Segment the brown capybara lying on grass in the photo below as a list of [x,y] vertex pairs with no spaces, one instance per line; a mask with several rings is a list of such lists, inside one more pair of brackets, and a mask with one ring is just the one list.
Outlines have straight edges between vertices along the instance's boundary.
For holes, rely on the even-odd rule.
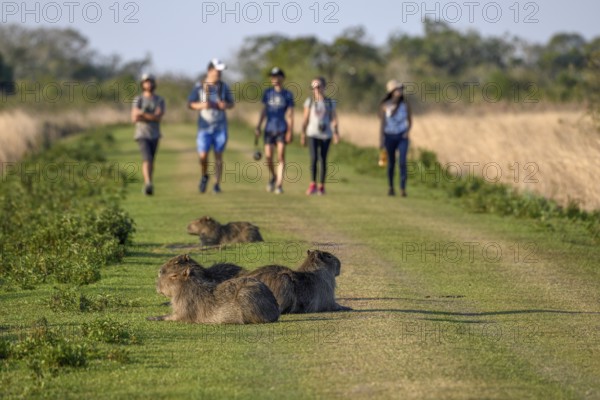
[[335,279],[340,273],[341,264],[338,258],[330,253],[318,250],[314,251],[308,250],[306,261],[295,271],[283,266],[275,265],[264,266],[248,273],[244,276],[256,278],[267,285],[276,297],[281,313],[308,313],[332,311],[344,311],[351,310],[351,308],[339,305],[335,300],[335,290],[336,284]]
[[204,216],[193,221],[187,226],[187,232],[192,235],[196,235],[200,237],[201,246],[211,246],[224,245],[236,243],[257,242],[263,241],[258,227],[248,222],[232,222],[225,225],[222,225],[212,218],[208,216]]
[[151,317],[147,320],[165,321],[179,321],[193,323],[222,324],[243,324],[264,323],[277,321],[280,314],[277,302],[274,296],[267,286],[256,279],[248,277],[233,278],[220,283],[205,279],[206,270],[188,256],[184,255],[170,260],[160,268],[156,286],[158,292],[170,298],[173,311],[170,315]]

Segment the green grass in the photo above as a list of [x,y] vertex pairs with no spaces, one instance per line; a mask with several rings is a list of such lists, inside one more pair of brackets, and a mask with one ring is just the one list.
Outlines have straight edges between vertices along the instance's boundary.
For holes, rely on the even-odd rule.
[[[599,267],[600,249],[566,225],[552,232],[533,221],[495,215],[469,213],[443,192],[409,182],[409,198],[388,198],[383,169],[380,176],[356,173],[354,159],[332,165],[327,197],[307,197],[303,194],[308,184],[307,151],[294,144],[288,149],[289,179],[281,196],[265,193],[266,167],[252,161],[252,130],[234,123],[226,157],[227,169],[222,196],[197,194],[199,169],[194,148],[195,128],[189,125],[165,126],[157,166],[154,198],[143,197],[140,183],[131,185],[123,206],[136,222],[135,242],[122,262],[102,269],[102,280],[61,297],[61,288],[42,284],[34,290],[1,293],[0,339],[15,341],[34,322],[45,316],[50,326],[68,336],[84,328],[109,326],[101,333],[88,335],[86,340],[116,337],[136,338],[118,343],[97,343],[105,354],[127,351],[127,362],[92,356],[84,367],[62,367],[57,374],[36,378],[24,360],[0,359],[0,398],[237,398],[244,399],[285,398],[499,398],[600,398],[600,347]],[[306,250],[317,247],[332,251],[343,261],[337,294],[340,303],[355,308],[353,312],[283,316],[278,323],[258,326],[207,326],[145,321],[145,317],[167,312],[153,286],[159,265],[170,257],[186,251],[203,264],[227,259],[251,268],[268,263],[299,264]],[[205,214],[222,222],[248,220],[260,226],[266,244],[229,247],[221,251],[199,252],[196,238],[186,235],[186,223]],[[139,169],[139,155],[129,127],[113,130],[118,144],[110,159],[126,167],[133,162]],[[105,306],[82,309],[79,294],[93,302],[109,297]],[[340,149],[332,148],[332,161]]]

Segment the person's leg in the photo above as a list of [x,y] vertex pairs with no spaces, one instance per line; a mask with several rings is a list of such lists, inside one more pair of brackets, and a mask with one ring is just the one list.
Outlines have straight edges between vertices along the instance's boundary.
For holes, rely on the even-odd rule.
[[282,140],[277,140],[277,161],[278,159],[276,185],[278,189],[282,188],[284,174],[285,168],[285,142],[282,134],[281,136]]
[[311,182],[307,191],[307,195],[310,195],[316,193],[316,187],[317,165],[317,160],[318,156],[317,153],[318,149],[317,139],[308,136],[308,143],[310,159]]
[[[146,182],[151,185],[153,184],[153,178],[154,166],[156,158],[156,154],[158,147],[159,143],[159,139],[153,139],[150,143],[150,152],[151,158],[143,163],[143,170],[145,170],[144,175]],[[146,179],[147,175],[147,181]]]
[[321,140],[320,143],[319,159],[321,164],[320,177],[320,181],[319,192],[324,195],[324,186],[327,174],[327,155],[330,147],[331,139],[327,139],[325,140]]
[[399,149],[400,178],[400,187],[402,192],[402,196],[405,197],[406,195],[407,168],[407,156],[409,145],[409,139],[401,139],[398,149]]
[[151,149],[150,140],[146,139],[138,139],[137,141],[142,157],[142,173],[144,181],[143,193],[147,195],[152,195],[151,182],[151,175],[150,168],[152,157],[152,153]]
[[388,158],[387,171],[389,191],[388,194],[393,195],[394,193],[394,174],[396,155],[396,151],[398,147],[398,138],[395,137],[395,135],[385,135],[384,141],[384,145],[387,153]]
[[208,180],[208,156],[212,143],[212,135],[205,132],[199,131],[197,137],[197,148],[201,170],[201,178],[199,186],[200,193],[205,193]]
[[272,139],[271,134],[266,132],[265,135],[265,145],[264,149],[265,155],[265,159],[269,173],[269,183],[267,186],[267,191],[272,192],[274,189],[276,177],[276,173],[273,161],[273,143]]
[[214,133],[214,144],[215,166],[215,184],[214,189],[215,193],[220,193],[220,185],[222,176],[223,162],[223,153],[225,149],[227,141],[228,136],[226,131],[223,131]]

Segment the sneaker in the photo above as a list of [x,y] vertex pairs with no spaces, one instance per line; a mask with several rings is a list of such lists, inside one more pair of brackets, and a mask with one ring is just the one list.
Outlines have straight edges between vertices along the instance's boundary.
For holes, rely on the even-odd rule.
[[144,186],[143,193],[148,196],[153,195],[153,185],[151,184],[147,184]]
[[275,178],[273,177],[269,182],[267,185],[267,189],[266,187],[267,192],[273,192],[275,188]]
[[324,186],[322,183],[320,186],[319,184],[318,191],[318,195],[325,195],[325,191]]
[[306,192],[306,195],[313,195],[317,192],[317,188],[315,183],[311,183],[309,186],[309,187]]
[[220,188],[220,185],[219,184],[215,184],[213,188],[213,193],[216,194],[220,194],[222,192]]
[[205,193],[206,191],[208,180],[209,179],[207,175],[204,175],[201,179],[200,183],[199,184],[199,189],[200,193]]
[[278,186],[275,190],[275,194],[283,194],[283,190],[281,186]]
[[407,195],[406,190],[402,189],[401,192],[401,196],[403,197],[407,197]]
[[388,196],[395,196],[395,192],[393,188],[391,186],[388,191]]

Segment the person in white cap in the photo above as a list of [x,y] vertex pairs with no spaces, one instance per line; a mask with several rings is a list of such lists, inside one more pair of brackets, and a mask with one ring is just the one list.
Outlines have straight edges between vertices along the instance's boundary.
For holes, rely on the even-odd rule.
[[132,104],[131,119],[135,126],[135,132],[134,139],[138,142],[142,155],[142,172],[144,180],[144,185],[143,192],[147,195],[153,195],[154,191],[153,182],[154,163],[156,154],[161,136],[160,123],[165,112],[165,102],[163,98],[155,94],[156,86],[156,78],[151,74],[143,74],[140,80],[142,90],[142,94],[134,99]]
[[212,191],[216,194],[221,192],[220,186],[223,160],[222,155],[225,149],[228,137],[228,127],[226,115],[226,110],[234,107],[234,101],[229,86],[221,80],[221,72],[226,69],[226,65],[218,59],[212,59],[208,65],[206,77],[203,81],[196,84],[188,98],[188,108],[199,111],[198,121],[197,148],[200,160],[202,177],[199,184],[199,192],[205,193],[208,182],[208,153],[213,147],[215,158],[215,183]]
[[[285,78],[285,73],[279,67],[273,67],[270,73],[272,87],[265,91],[262,99],[263,107],[255,132],[256,138],[260,135],[263,122],[266,118],[264,133],[264,141],[265,157],[270,173],[270,179],[267,187],[267,191],[282,195],[283,174],[285,167],[285,146],[293,141],[294,110],[294,101],[293,94],[289,91],[283,88],[283,82]],[[277,173],[275,170],[275,165],[273,161],[273,152],[275,145],[277,150]]]
[[381,121],[380,130],[380,148],[385,148],[388,156],[387,171],[389,188],[388,195],[395,196],[394,185],[394,172],[395,168],[396,152],[399,152],[400,182],[401,196],[406,198],[407,164],[407,156],[409,144],[409,133],[412,127],[412,115],[410,107],[403,93],[404,85],[398,81],[394,79],[388,81],[386,86],[387,94],[380,104],[379,116]]

